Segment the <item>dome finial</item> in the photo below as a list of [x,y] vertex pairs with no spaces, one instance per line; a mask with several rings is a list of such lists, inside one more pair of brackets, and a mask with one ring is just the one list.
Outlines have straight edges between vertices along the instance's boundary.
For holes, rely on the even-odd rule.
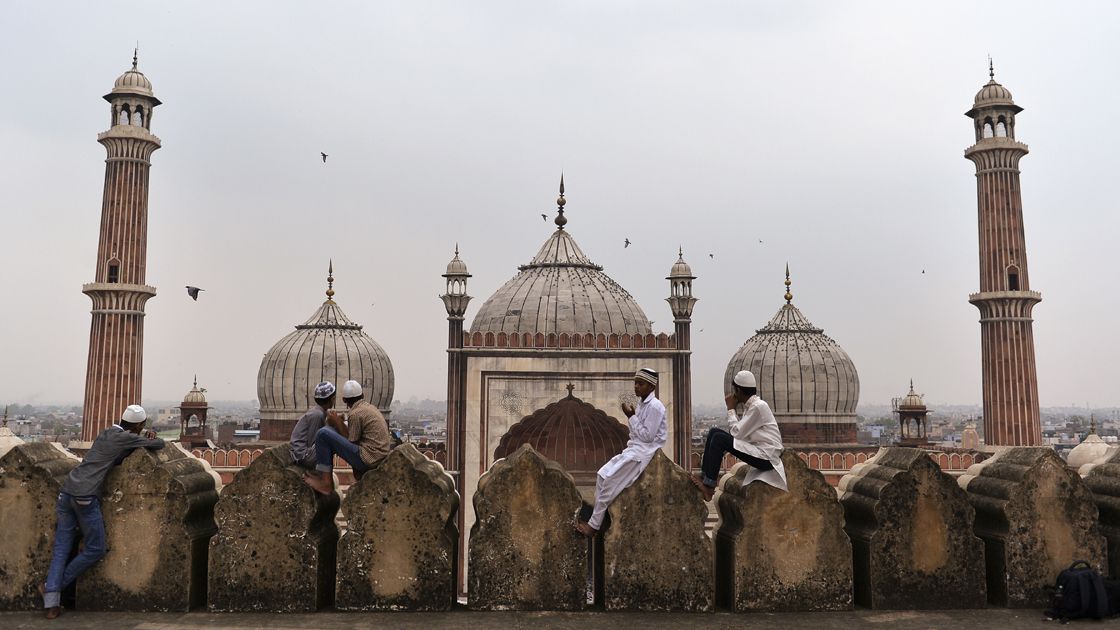
[[791,302],[793,297],[790,291],[790,287],[791,285],[789,267],[787,261],[785,272],[785,279],[784,284],[786,288],[786,292],[784,298],[788,304],[792,303]]
[[193,386],[196,390],[197,388],[197,374],[194,375],[193,384]]
[[567,398],[573,398],[574,396],[573,392],[575,387],[573,383],[569,382],[566,386],[566,387],[568,394]]
[[329,301],[333,301],[333,296],[335,293],[333,289],[333,259],[329,259],[328,282],[328,288],[326,292]]
[[993,61],[991,56],[989,53],[988,57],[989,65],[989,72],[990,80],[994,81],[994,70]]
[[136,46],[134,49],[134,54],[132,64],[132,69],[135,70],[137,69],[138,61],[138,40]]
[[1091,421],[1089,434],[1095,434],[1097,433],[1097,429],[1095,421],[1095,414],[1091,413]]
[[4,413],[2,421],[2,427],[7,427],[8,419],[8,413],[9,405],[5,405]]
[[454,252],[455,256],[458,257],[459,253],[459,249],[458,244],[456,241]]
[[562,171],[559,189],[559,195],[557,199],[558,211],[558,215],[554,222],[562,230],[567,222],[567,220],[564,216],[564,206],[567,204],[564,196],[565,190],[564,179],[564,175]]

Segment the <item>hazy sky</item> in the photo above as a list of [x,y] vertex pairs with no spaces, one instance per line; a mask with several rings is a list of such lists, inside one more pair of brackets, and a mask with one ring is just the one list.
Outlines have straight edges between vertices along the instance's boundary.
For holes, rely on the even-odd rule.
[[[0,403],[81,402],[87,357],[90,303],[80,286],[93,279],[105,163],[96,134],[108,128],[107,93],[140,42],[140,66],[164,104],[156,109],[151,130],[164,141],[151,170],[148,283],[160,289],[146,310],[145,400],[180,400],[196,374],[212,400],[253,399],[261,355],[322,303],[328,258],[334,259],[338,304],[389,352],[396,369],[396,398],[445,396],[446,326],[441,275],[457,241],[471,272],[469,322],[483,301],[530,259],[549,234],[559,173],[566,172],[569,230],[588,255],[633,294],[659,331],[672,329],[666,277],[680,244],[695,273],[694,398],[703,404],[718,401],[728,358],[782,305],[783,266],[790,262],[795,305],[847,350],[860,373],[862,402],[879,404],[905,392],[910,377],[933,404],[980,402],[979,312],[966,299],[978,286],[974,166],[961,155],[974,137],[965,112],[988,77],[986,54],[994,56],[996,75],[1023,108],[1016,136],[1031,147],[1021,174],[1032,287],[1044,296],[1034,312],[1041,404],[1116,406],[1118,281],[1113,250],[1119,223],[1115,190],[1119,4],[1022,3],[778,2],[407,2],[4,3],[0,8],[0,174]],[[195,304],[184,293],[186,283],[207,289]]]

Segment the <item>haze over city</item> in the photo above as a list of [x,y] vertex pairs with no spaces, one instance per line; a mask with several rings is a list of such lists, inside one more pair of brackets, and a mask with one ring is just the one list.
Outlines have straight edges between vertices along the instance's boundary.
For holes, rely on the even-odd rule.
[[[139,46],[139,66],[162,101],[151,122],[164,147],[151,157],[147,282],[160,290],[145,310],[144,398],[181,399],[195,373],[214,401],[254,399],[261,356],[324,300],[328,259],[334,261],[336,300],[393,357],[397,398],[446,396],[446,311],[436,298],[456,242],[471,272],[468,323],[482,302],[531,258],[551,231],[558,176],[566,175],[568,229],[589,257],[634,295],[657,331],[672,331],[666,276],[680,246],[696,275],[692,370],[696,403],[717,403],[728,358],[783,305],[784,266],[791,265],[793,303],[846,350],[859,370],[862,402],[879,405],[905,392],[910,377],[931,402],[980,402],[979,314],[966,298],[978,289],[974,166],[961,156],[974,137],[964,112],[988,77],[988,60],[1021,107],[1016,134],[1032,151],[1022,162],[1023,207],[1033,286],[1044,298],[1033,314],[1041,404],[1115,406],[1113,357],[1120,346],[1110,327],[1118,304],[1111,240],[1120,225],[1107,182],[1118,132],[1105,112],[1117,97],[1111,62],[1120,50],[1113,33],[1120,9],[1101,2],[1074,10],[1038,3],[1019,7],[950,3],[924,10],[889,3],[748,5],[651,3],[464,4],[414,2],[367,4],[200,3],[189,8],[121,3],[5,6],[0,24],[0,67],[10,92],[0,104],[0,164],[7,176],[0,190],[0,291],[7,297],[0,312],[0,402],[82,403],[91,307],[80,286],[93,280],[105,156],[95,137],[109,125],[105,95]],[[184,284],[205,288],[196,303],[185,294]]]

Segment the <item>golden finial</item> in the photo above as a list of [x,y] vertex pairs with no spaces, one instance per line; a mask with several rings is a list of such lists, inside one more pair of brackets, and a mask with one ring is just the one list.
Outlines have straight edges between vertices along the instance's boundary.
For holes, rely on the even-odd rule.
[[333,289],[333,259],[330,259],[329,264],[328,279],[328,288],[326,292],[329,301],[333,301],[333,296],[335,293]]
[[556,202],[558,206],[558,215],[554,222],[562,230],[567,222],[567,220],[564,215],[564,207],[566,204],[566,200],[564,196],[565,191],[564,180],[564,175],[562,171],[559,189],[559,195]]
[[791,302],[793,297],[790,291],[790,287],[791,285],[789,267],[787,261],[786,266],[785,275],[785,279],[784,284],[786,288],[786,292],[784,298],[788,304],[792,303]]

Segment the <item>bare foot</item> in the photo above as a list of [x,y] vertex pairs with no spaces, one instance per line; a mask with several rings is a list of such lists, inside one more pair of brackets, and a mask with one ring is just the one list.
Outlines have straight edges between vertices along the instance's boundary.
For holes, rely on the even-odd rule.
[[586,522],[577,520],[574,524],[574,527],[578,533],[588,538],[594,537],[598,532],[598,530],[593,528]]
[[333,481],[329,475],[330,474],[310,473],[303,478],[305,483],[317,492],[324,495],[330,495],[333,491]]
[[705,502],[711,501],[714,495],[714,488],[710,487],[703,483],[702,479],[698,475],[693,475],[689,478],[693,483],[701,492],[704,497]]

